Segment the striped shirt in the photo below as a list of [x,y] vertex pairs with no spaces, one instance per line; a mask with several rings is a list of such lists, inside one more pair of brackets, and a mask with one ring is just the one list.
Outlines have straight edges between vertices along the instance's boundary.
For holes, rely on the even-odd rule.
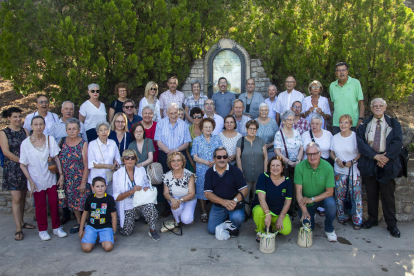
[[191,136],[189,131],[188,126],[183,120],[177,119],[176,125],[172,126],[170,122],[168,117],[161,119],[157,124],[154,139],[156,141],[160,141],[169,149],[173,149],[177,148],[185,143],[189,143],[192,142]]

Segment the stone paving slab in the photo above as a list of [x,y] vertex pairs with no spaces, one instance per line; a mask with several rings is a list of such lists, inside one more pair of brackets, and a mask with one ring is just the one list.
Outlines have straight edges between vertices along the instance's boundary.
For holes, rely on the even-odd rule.
[[[74,275],[78,276],[99,275],[165,275],[172,276],[195,275],[199,276],[234,275],[258,276],[263,275],[336,275],[414,275],[414,223],[400,223],[399,227],[403,236],[399,239],[391,237],[383,224],[370,230],[354,231],[351,224],[346,225],[334,224],[340,242],[330,244],[324,236],[323,219],[317,216],[317,226],[314,232],[314,245],[310,248],[302,248],[296,245],[299,223],[297,219],[293,222],[293,232],[287,236],[276,236],[276,252],[272,254],[264,254],[259,251],[259,244],[255,241],[254,224],[251,219],[243,225],[240,236],[226,241],[219,241],[207,233],[206,224],[201,223],[197,210],[195,224],[183,227],[183,236],[177,236],[170,233],[161,234],[161,241],[155,242],[148,235],[148,226],[141,220],[137,222],[133,235],[129,237],[118,235],[113,252],[107,253],[98,245],[89,254],[81,252],[80,241],[77,234],[62,239],[52,235],[50,241],[41,241],[36,230],[24,230],[24,241],[14,241],[14,222],[11,214],[0,214],[0,275]],[[72,220],[63,227],[67,232],[76,222]],[[157,227],[160,228],[164,219],[159,219]],[[26,221],[36,225],[29,217]]]

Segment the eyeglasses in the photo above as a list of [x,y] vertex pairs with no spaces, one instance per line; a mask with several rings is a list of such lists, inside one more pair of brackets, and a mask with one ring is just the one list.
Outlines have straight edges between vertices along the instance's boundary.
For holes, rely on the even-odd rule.
[[115,121],[115,124],[125,124],[125,121]]
[[302,107],[296,106],[291,107],[294,109],[302,109]]
[[182,160],[180,159],[175,159],[170,161],[172,162],[170,163],[175,163],[182,162]]
[[289,122],[293,122],[295,120],[293,119],[286,119],[285,121]]
[[317,86],[311,86],[311,89],[319,89],[321,87]]
[[219,160],[224,159],[225,161],[228,157],[228,155],[224,155],[222,156],[218,155],[215,157]]
[[125,109],[132,109],[136,106],[130,105],[132,106],[124,106]]
[[376,109],[381,109],[385,106],[383,105],[373,105],[372,107]]
[[206,130],[210,129],[213,129],[213,127],[209,126],[204,126],[203,129],[208,129]]
[[248,128],[249,131],[257,131],[257,128]]
[[319,153],[319,151],[315,153],[306,153],[308,157],[316,157]]
[[219,82],[219,84],[227,84],[227,82]]
[[205,106],[210,106],[208,105],[213,106],[214,106],[214,103],[204,103]]
[[159,89],[155,88],[150,88],[150,90],[157,91]]
[[40,101],[37,103],[42,104],[47,104],[50,102],[47,100],[43,101]]
[[349,69],[337,69],[334,71],[339,72],[344,72],[348,70]]
[[196,115],[198,116],[194,115],[193,118],[194,119],[200,119],[203,117],[200,115]]
[[90,90],[91,93],[100,93],[100,90]]
[[297,81],[285,81],[285,83],[289,84],[293,84]]
[[125,156],[124,159],[127,160],[136,160],[136,157],[134,156]]

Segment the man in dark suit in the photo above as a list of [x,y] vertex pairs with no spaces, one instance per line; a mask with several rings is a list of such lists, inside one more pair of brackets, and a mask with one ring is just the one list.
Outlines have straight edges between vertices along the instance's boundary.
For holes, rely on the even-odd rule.
[[402,167],[399,157],[402,146],[402,129],[400,123],[395,119],[384,114],[387,107],[386,102],[380,98],[376,98],[371,103],[372,116],[362,122],[357,130],[357,139],[358,147],[361,157],[358,161],[358,168],[361,174],[362,180],[366,187],[369,219],[363,223],[362,228],[369,229],[378,225],[378,215],[379,193],[381,191],[381,199],[385,221],[387,224],[387,229],[393,237],[400,237],[400,232],[397,226],[395,203],[395,198],[394,194],[396,185],[395,180]]

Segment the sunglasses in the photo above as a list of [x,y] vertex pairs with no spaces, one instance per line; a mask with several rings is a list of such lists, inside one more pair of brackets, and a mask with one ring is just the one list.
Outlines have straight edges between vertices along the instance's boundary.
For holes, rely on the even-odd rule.
[[136,157],[134,156],[125,156],[124,159],[127,160],[136,160]]
[[157,88],[150,88],[150,90],[158,91],[157,90]]
[[125,109],[133,109],[135,107],[131,105],[132,106],[124,106]]
[[228,157],[228,155],[224,155],[222,156],[218,155],[215,157],[219,160],[224,159],[225,161]]
[[200,115],[196,116],[193,116],[193,119],[201,119],[203,117]]
[[100,93],[100,90],[90,90],[91,93]]

